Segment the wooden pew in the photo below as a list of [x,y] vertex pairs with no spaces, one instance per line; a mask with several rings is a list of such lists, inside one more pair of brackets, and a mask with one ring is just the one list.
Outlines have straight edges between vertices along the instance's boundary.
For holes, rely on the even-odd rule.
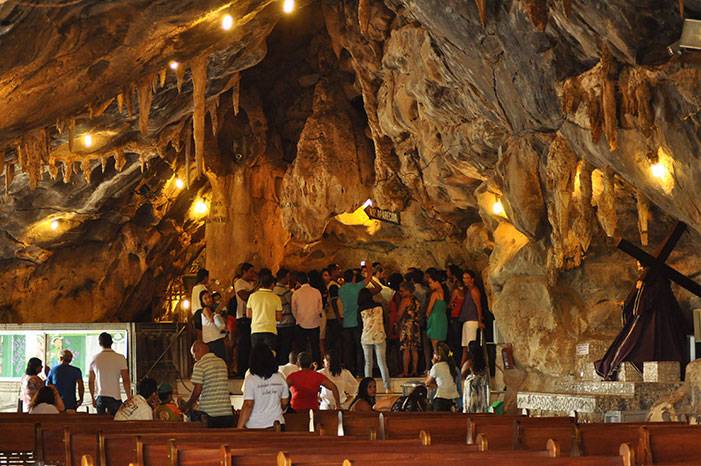
[[701,426],[692,425],[656,425],[651,423],[639,427],[639,435],[637,451],[640,464],[698,464],[701,460]]
[[[647,423],[593,423],[591,424],[579,424],[575,426],[575,443],[572,448],[571,453],[572,456],[611,455],[617,454],[620,450],[621,443],[625,443],[636,448],[640,435],[640,427],[651,424]],[[669,422],[671,423],[655,423],[654,427],[663,426],[677,426],[686,424]]]

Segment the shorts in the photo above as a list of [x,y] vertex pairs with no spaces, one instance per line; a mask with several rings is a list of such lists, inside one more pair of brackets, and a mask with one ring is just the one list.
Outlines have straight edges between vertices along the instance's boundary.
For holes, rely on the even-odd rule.
[[464,321],[462,328],[462,332],[461,347],[468,347],[469,342],[473,341],[477,339],[477,332],[479,328],[479,321]]

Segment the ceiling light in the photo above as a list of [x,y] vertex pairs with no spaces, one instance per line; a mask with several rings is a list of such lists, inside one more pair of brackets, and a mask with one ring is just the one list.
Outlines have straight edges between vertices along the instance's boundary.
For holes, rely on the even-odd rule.
[[176,178],[175,183],[176,188],[179,189],[183,189],[184,185],[184,181],[180,178]]
[[59,224],[58,220],[53,220],[50,222],[50,226],[51,230],[57,230],[59,226]]
[[194,212],[199,215],[203,215],[207,214],[209,208],[206,202],[202,201],[203,200],[199,200],[195,203],[194,208]]
[[289,14],[293,12],[295,5],[295,1],[293,0],[284,0],[283,5],[283,12],[287,14]]
[[89,134],[85,134],[82,139],[83,144],[86,148],[90,148],[93,144],[93,140],[92,135],[88,133]]
[[169,62],[169,66],[171,70],[177,70],[180,64],[177,61],[173,60]]
[[232,16],[228,14],[227,14],[222,17],[221,24],[222,29],[226,31],[231,30],[234,24],[234,20]]
[[362,206],[363,210],[364,209],[373,205],[373,203],[371,199],[367,199]]
[[502,203],[498,198],[492,205],[492,213],[495,215],[501,216],[505,216],[505,211],[504,207]]
[[190,308],[190,301],[186,299],[185,299],[181,301],[181,307],[185,310],[191,309]]

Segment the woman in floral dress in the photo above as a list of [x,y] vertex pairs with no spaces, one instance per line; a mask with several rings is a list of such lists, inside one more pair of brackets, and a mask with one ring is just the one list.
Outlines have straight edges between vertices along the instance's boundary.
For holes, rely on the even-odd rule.
[[[418,351],[421,340],[419,321],[420,304],[414,295],[414,285],[409,281],[403,281],[400,286],[399,291],[401,298],[398,313],[398,317],[400,340],[400,348],[402,355],[402,360],[403,368],[401,377],[415,376],[418,372]],[[410,360],[412,369],[410,372]]]

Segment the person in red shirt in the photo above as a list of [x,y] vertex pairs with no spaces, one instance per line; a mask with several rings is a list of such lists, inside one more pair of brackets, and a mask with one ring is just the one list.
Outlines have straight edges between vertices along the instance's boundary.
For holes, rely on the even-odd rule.
[[317,372],[312,366],[312,358],[310,353],[306,352],[302,352],[298,355],[297,364],[301,369],[288,375],[287,381],[292,397],[291,396],[290,406],[294,412],[303,412],[310,409],[319,410],[319,393],[322,386],[332,391],[335,400],[336,406],[340,406],[340,397],[336,385],[332,382],[324,375]]

